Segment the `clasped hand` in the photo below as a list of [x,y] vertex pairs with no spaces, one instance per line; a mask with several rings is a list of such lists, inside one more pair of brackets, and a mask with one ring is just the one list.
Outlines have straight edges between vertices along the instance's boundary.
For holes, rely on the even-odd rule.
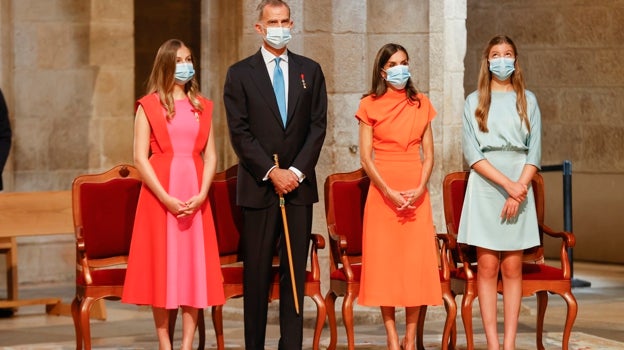
[[299,179],[296,174],[292,171],[287,169],[274,168],[269,174],[269,178],[273,184],[276,193],[284,195],[293,191],[299,186]]
[[169,197],[164,204],[170,212],[178,218],[180,218],[192,215],[196,211],[197,211],[202,204],[205,198],[201,198],[198,194],[185,201],[181,200],[172,196]]
[[409,209],[413,209],[417,208],[412,204],[423,194],[423,190],[414,189],[403,191],[396,191],[392,189],[388,189],[388,197],[394,204],[399,211]]
[[505,202],[501,212],[500,217],[506,220],[509,220],[517,216],[519,209],[521,203],[526,199],[529,187],[519,182],[514,182],[505,188],[509,196]]

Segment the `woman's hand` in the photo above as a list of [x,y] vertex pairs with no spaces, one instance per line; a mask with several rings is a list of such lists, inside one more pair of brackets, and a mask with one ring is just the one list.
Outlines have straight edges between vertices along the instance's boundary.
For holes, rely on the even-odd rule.
[[518,215],[519,207],[521,203],[513,198],[509,197],[508,197],[503,207],[501,214],[501,218],[507,221],[508,221],[514,218]]
[[525,185],[519,182],[510,182],[509,184],[504,187],[505,191],[508,193],[509,197],[513,198],[515,200],[520,203],[524,201],[526,198],[528,191],[528,187]]
[[163,203],[168,210],[175,216],[179,218],[192,214],[192,210],[190,210],[186,202],[172,196],[168,195],[166,199],[163,200]]
[[386,192],[386,196],[398,210],[402,210],[409,205],[408,201],[406,199],[402,194],[401,192],[388,188]]
[[402,207],[398,208],[399,210],[410,209],[414,209],[413,203],[414,203],[425,193],[424,188],[419,188],[415,189],[412,189],[400,192],[400,193],[403,197],[405,201],[405,203]]
[[180,214],[176,217],[182,217],[190,215],[199,210],[201,206],[204,202],[206,198],[205,197],[198,194],[190,198],[185,202],[184,203],[184,207]]

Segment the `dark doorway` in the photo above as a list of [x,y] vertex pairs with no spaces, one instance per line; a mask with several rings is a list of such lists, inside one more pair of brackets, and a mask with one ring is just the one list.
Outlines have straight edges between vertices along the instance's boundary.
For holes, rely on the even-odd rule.
[[139,98],[145,94],[147,80],[151,71],[154,58],[160,45],[167,40],[174,38],[179,39],[186,43],[194,54],[195,71],[200,82],[200,66],[199,68],[201,50],[200,41],[201,0],[161,0],[157,1],[149,0],[134,0],[135,56],[135,98]]

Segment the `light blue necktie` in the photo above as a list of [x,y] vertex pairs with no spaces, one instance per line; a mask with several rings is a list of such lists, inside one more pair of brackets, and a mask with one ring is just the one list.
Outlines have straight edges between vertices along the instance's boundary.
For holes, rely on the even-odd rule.
[[282,121],[284,126],[286,125],[286,118],[287,116],[286,111],[285,90],[283,73],[279,65],[281,58],[277,57],[275,59],[275,66],[273,74],[273,86],[277,101]]

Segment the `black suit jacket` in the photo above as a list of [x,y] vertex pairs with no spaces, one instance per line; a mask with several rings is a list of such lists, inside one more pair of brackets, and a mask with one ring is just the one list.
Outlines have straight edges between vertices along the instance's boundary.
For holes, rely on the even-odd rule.
[[318,201],[315,167],[317,163],[325,136],[327,117],[327,98],[324,75],[319,64],[305,57],[288,52],[289,89],[288,94],[288,111],[286,127],[283,126],[270,78],[260,50],[257,53],[231,66],[227,74],[224,89],[224,101],[232,145],[239,159],[238,177],[237,204],[245,207],[264,208],[274,204],[278,199],[271,181],[262,181],[269,169],[274,165],[273,154],[278,153],[280,168],[288,168],[292,166],[300,170],[306,177],[297,189],[286,196],[286,201],[298,205],[308,205]]
[[0,90],[0,190],[4,189],[3,188],[2,177],[2,173],[3,169],[8,157],[11,144],[11,131],[9,121],[8,109],[3,95]]

